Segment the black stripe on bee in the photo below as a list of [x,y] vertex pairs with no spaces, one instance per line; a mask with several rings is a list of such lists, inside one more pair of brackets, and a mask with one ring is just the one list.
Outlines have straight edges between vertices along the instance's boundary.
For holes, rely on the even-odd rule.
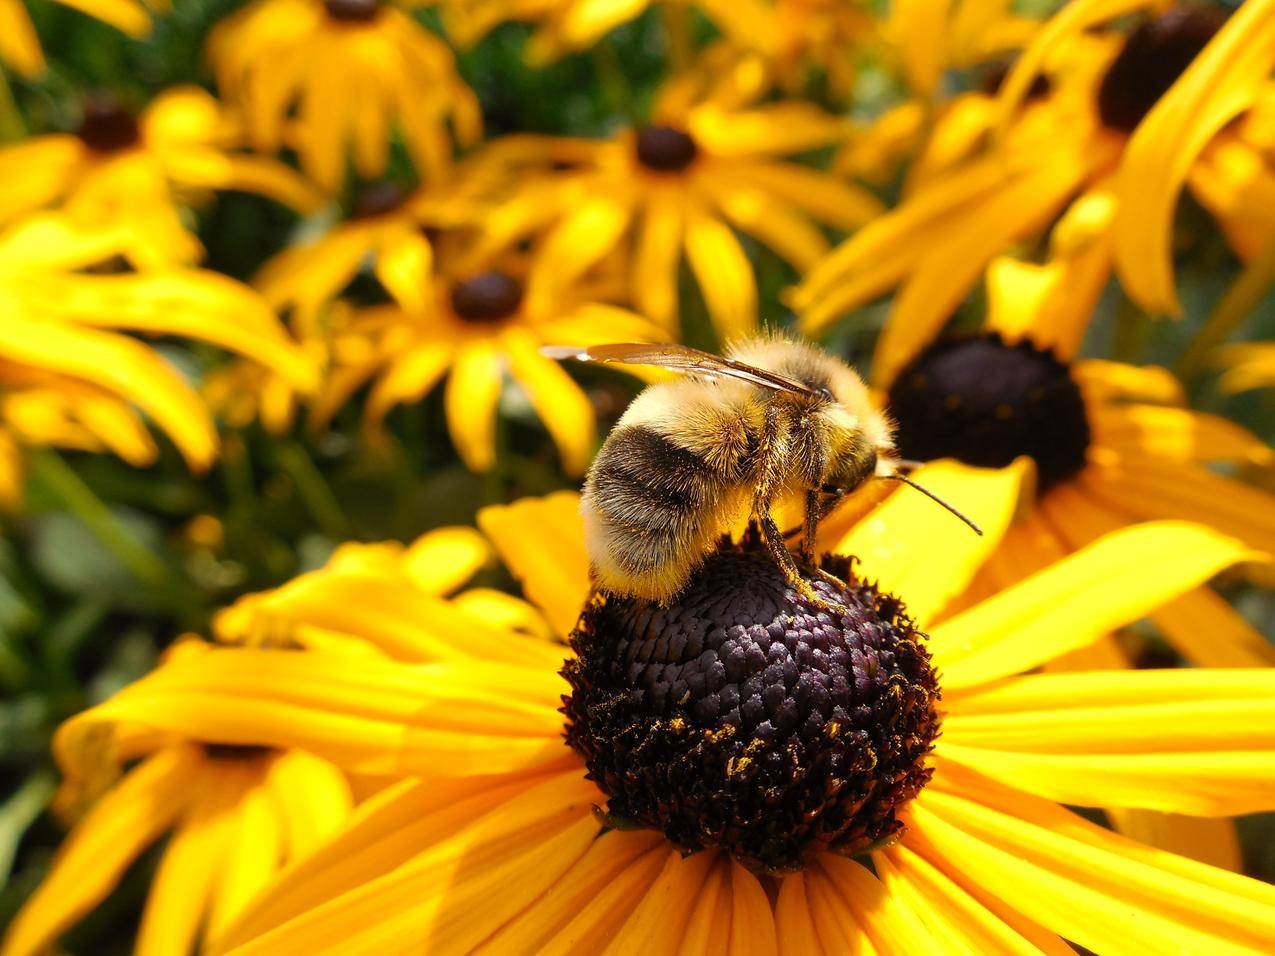
[[681,539],[703,519],[701,509],[715,492],[719,477],[696,453],[678,445],[664,435],[645,425],[630,425],[614,432],[595,463],[591,478],[596,506],[609,527],[623,536],[625,546],[617,555],[630,571],[639,571],[657,556],[652,550]]

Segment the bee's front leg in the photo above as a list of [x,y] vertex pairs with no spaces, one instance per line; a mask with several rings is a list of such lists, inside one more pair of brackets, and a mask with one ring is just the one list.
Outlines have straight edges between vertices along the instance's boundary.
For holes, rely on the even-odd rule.
[[[785,545],[782,534],[768,509],[756,512],[762,539],[769,553],[780,569],[787,583],[794,588],[803,599],[814,608],[836,614],[844,610],[840,605],[822,597],[802,574],[794,558]],[[834,577],[815,568],[816,574],[841,588],[845,585]]]

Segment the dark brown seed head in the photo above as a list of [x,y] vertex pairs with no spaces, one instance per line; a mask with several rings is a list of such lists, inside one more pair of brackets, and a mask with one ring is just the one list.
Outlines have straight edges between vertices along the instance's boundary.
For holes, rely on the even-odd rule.
[[91,149],[100,153],[110,153],[132,148],[140,142],[140,129],[136,116],[121,103],[114,94],[102,92],[90,95],[84,102],[81,123],[75,134]]
[[323,0],[324,8],[331,19],[342,22],[357,23],[367,23],[375,19],[380,9],[380,0]]
[[660,172],[678,172],[688,168],[698,155],[699,149],[694,139],[684,131],[670,126],[654,125],[643,128],[638,132],[636,142],[636,153],[639,162],[648,169]]
[[1098,94],[1098,111],[1104,125],[1120,132],[1132,132],[1207,44],[1225,21],[1226,15],[1217,8],[1196,6],[1179,6],[1143,23],[1130,35],[1101,82]]
[[506,319],[516,313],[522,302],[523,286],[519,280],[503,272],[491,270],[456,283],[453,287],[451,295],[452,308],[457,317],[468,323],[479,324],[495,323]]
[[815,589],[844,606],[836,613],[815,610],[791,588],[753,534],[738,546],[722,545],[670,606],[604,594],[593,597],[570,639],[577,656],[563,667],[572,691],[564,700],[567,742],[583,756],[590,776],[608,796],[605,820],[656,829],[685,851],[719,847],[756,872],[795,871],[820,850],[852,855],[895,836],[902,826],[895,813],[928,782],[925,760],[938,730],[936,677],[919,635],[897,601],[851,575],[850,560],[825,560],[825,567],[850,583],[838,588],[818,580]]
[[1067,367],[1050,352],[1022,342],[1011,346],[995,335],[970,338],[942,339],[930,346],[897,376],[888,393],[888,408],[897,423],[896,440],[901,458],[925,461],[949,456],[976,466],[1003,467],[1024,454],[1035,460],[1041,491],[1083,469],[1091,436],[1082,395]]

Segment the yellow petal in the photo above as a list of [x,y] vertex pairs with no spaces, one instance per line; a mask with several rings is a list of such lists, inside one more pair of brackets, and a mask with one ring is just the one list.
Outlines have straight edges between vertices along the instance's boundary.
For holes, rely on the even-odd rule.
[[206,760],[199,780],[187,780],[187,786],[195,785],[190,808],[166,847],[160,865],[155,874],[139,928],[136,949],[139,956],[182,956],[193,949],[219,874],[228,853],[227,844],[235,836],[236,806],[247,781],[248,769],[242,766],[224,766]]
[[490,506],[481,510],[478,516],[479,526],[490,539],[529,599],[542,609],[559,635],[566,636],[573,628],[587,599],[590,588],[589,565],[579,511],[581,497],[575,492],[561,491],[542,498],[526,498],[509,505]]
[[800,271],[811,267],[829,248],[821,229],[792,207],[748,181],[715,173],[699,180],[699,185],[737,229],[758,239]]
[[1209,588],[1197,588],[1164,606],[1152,619],[1167,641],[1188,661],[1200,667],[1275,667],[1275,646],[1226,601]]
[[999,541],[1023,504],[1022,495],[1030,490],[1031,462],[1025,458],[1014,465],[1001,470],[979,469],[948,461],[927,465],[912,476],[919,484],[954,505],[984,530],[981,537],[950,515],[941,514],[937,505],[912,489],[902,488],[856,524],[848,534],[831,546],[837,553],[857,556],[862,562],[862,573],[878,583],[881,589],[902,599],[918,628],[925,629],[953,598],[962,592]]
[[618,196],[595,194],[567,216],[546,236],[537,252],[527,283],[529,308],[540,312],[539,303],[550,303],[611,251],[630,224],[632,213],[629,198],[622,193]]
[[685,242],[688,261],[699,285],[715,328],[722,340],[729,340],[753,330],[757,320],[756,290],[751,264],[729,227],[716,218],[699,203],[686,208]]
[[961,872],[1025,916],[1065,938],[1096,952],[1125,952],[1136,939],[1138,952],[1258,953],[1275,946],[1275,889],[1255,881],[1128,841],[1086,821],[1052,803],[962,774],[951,777],[951,790],[930,785],[908,809],[909,831],[904,844],[922,846],[927,858],[953,876]]
[[1249,431],[1222,417],[1188,409],[1139,404],[1103,404],[1088,411],[1095,442],[1118,450],[1125,454],[1139,454],[1183,463],[1233,460],[1267,465],[1275,459],[1275,452]]
[[1119,174],[1119,209],[1115,225],[1117,269],[1127,293],[1147,311],[1177,315],[1180,311],[1172,274],[1172,221],[1178,193],[1192,165],[1215,133],[1255,102],[1275,65],[1275,0],[1251,0],[1239,7],[1135,130],[1127,145]]
[[0,952],[7,956],[21,956],[42,952],[57,940],[58,936],[110,893],[130,863],[168,828],[189,799],[192,775],[199,766],[200,754],[194,747],[174,747],[159,751],[131,771],[96,804],[64,841],[52,869],[7,929]]
[[419,314],[426,312],[428,296],[433,293],[431,278],[433,263],[433,252],[429,240],[417,230],[407,230],[396,236],[383,247],[375,265],[376,276],[399,304],[410,313]]
[[544,357],[538,351],[540,343],[523,329],[510,329],[503,338],[508,350],[511,376],[524,390],[562,456],[564,470],[570,475],[578,476],[584,473],[597,443],[596,421],[593,408],[585,394],[558,363]]
[[456,590],[472,577],[487,561],[490,555],[490,548],[480,533],[471,527],[453,526],[433,530],[423,535],[412,544],[402,557],[403,569],[417,587],[426,594],[443,595]]
[[470,666],[404,665],[375,658],[232,648],[213,650],[193,660],[174,661],[60,727],[54,749],[64,760],[84,746],[85,736],[100,732],[102,724],[148,727],[211,742],[304,749],[352,772],[389,775],[426,771],[456,776],[517,772],[570,762],[573,754],[561,743],[561,715],[556,711],[566,684],[550,669],[487,664],[479,672]]
[[515,952],[551,954],[600,951],[657,878],[670,851],[662,835],[654,831],[610,831],[601,835],[567,874],[538,901],[487,939],[476,952],[489,956]]
[[422,781],[411,779],[388,785],[359,805],[345,826],[286,871],[272,888],[252,902],[239,920],[221,937],[219,949],[226,949],[259,936],[328,901],[394,870],[414,856],[443,842],[542,781],[542,777],[496,782],[482,779]]
[[1106,808],[1105,812],[1117,832],[1131,839],[1214,866],[1240,873],[1243,868],[1240,846],[1234,821],[1221,818],[1204,818],[1125,808]]
[[460,830],[455,836],[415,856],[408,863],[342,894],[234,950],[237,956],[284,952],[363,954],[383,952],[388,940],[405,949],[442,953],[468,953],[501,924],[532,906],[584,857],[597,836],[598,826],[590,809],[598,791],[576,771],[544,783],[505,803],[491,814]]
[[698,897],[719,854],[713,852],[703,852],[684,857],[674,852],[667,856],[664,869],[617,932],[615,937],[606,950],[608,956],[632,956],[645,953],[673,953],[677,952]]
[[108,23],[133,37],[142,37],[150,34],[151,22],[145,7],[136,0],[58,0],[63,4],[74,8]]
[[503,382],[503,362],[491,342],[475,342],[464,347],[456,357],[445,389],[444,404],[450,433],[460,456],[470,470],[480,472],[490,470],[496,462],[495,433],[497,409]]
[[291,750],[276,756],[269,768],[266,783],[272,794],[284,831],[283,849],[286,856],[293,859],[305,858],[327,841],[345,822],[351,812],[353,802],[349,786],[343,774],[331,764],[303,751]]
[[134,402],[170,436],[193,469],[206,469],[215,456],[218,439],[207,409],[182,378],[151,349],[123,336],[46,321],[33,321],[11,311],[0,325],[0,354],[9,360],[81,378]]
[[28,78],[35,77],[44,71],[46,65],[35,30],[20,0],[3,0],[0,4],[0,58],[6,66]]
[[936,751],[940,758],[964,764],[988,776],[1063,803],[1078,805],[1126,806],[1197,815],[1234,815],[1269,809],[1275,800],[1268,783],[1275,759],[1275,680],[1264,670],[1182,670],[1048,674],[1019,678],[984,691],[962,696],[952,704]]
[[959,949],[969,953],[1051,953],[1060,956],[1073,952],[1062,940],[1038,927],[1022,929],[1008,923],[917,853],[902,844],[871,856],[878,874],[890,896],[897,896],[918,921],[927,924],[930,932],[955,950]]
[[678,268],[682,239],[682,214],[678,197],[672,190],[653,187],[642,218],[635,255],[633,291],[634,301],[639,309],[665,329],[675,330],[677,326],[678,282]]
[[1199,467],[1152,459],[1126,459],[1117,468],[1088,470],[1081,475],[1087,491],[1100,501],[1150,519],[1166,518],[1200,522],[1246,542],[1256,548],[1275,553],[1275,497],[1257,488]]
[[1088,644],[1116,628],[1136,620],[1235,563],[1255,558],[1241,543],[1202,526],[1179,522],[1155,522],[1132,527],[1109,535],[1005,591],[952,618],[932,630],[930,648],[944,675],[944,689],[965,688],[1026,670],[1063,653]]
[[282,823],[272,803],[272,795],[265,787],[258,785],[247,790],[238,801],[234,821],[223,843],[224,861],[217,874],[204,934],[206,939],[214,939],[223,932],[254,898],[260,894],[282,865],[284,849]]
[[267,365],[303,393],[315,390],[319,376],[313,362],[288,336],[271,309],[253,290],[224,276],[204,270],[173,270],[118,276],[61,276],[54,282],[24,283],[17,288],[27,306],[42,313],[91,326],[130,329],[147,333],[186,336],[215,344]]

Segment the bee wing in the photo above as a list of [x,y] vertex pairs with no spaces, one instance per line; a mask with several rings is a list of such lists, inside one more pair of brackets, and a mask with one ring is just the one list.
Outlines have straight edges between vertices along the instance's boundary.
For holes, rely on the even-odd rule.
[[562,346],[545,346],[539,351],[547,357],[558,359],[574,359],[579,361],[656,366],[711,378],[732,378],[774,390],[808,395],[813,394],[811,389],[799,381],[731,359],[681,345],[668,344],[618,343],[584,347]]

